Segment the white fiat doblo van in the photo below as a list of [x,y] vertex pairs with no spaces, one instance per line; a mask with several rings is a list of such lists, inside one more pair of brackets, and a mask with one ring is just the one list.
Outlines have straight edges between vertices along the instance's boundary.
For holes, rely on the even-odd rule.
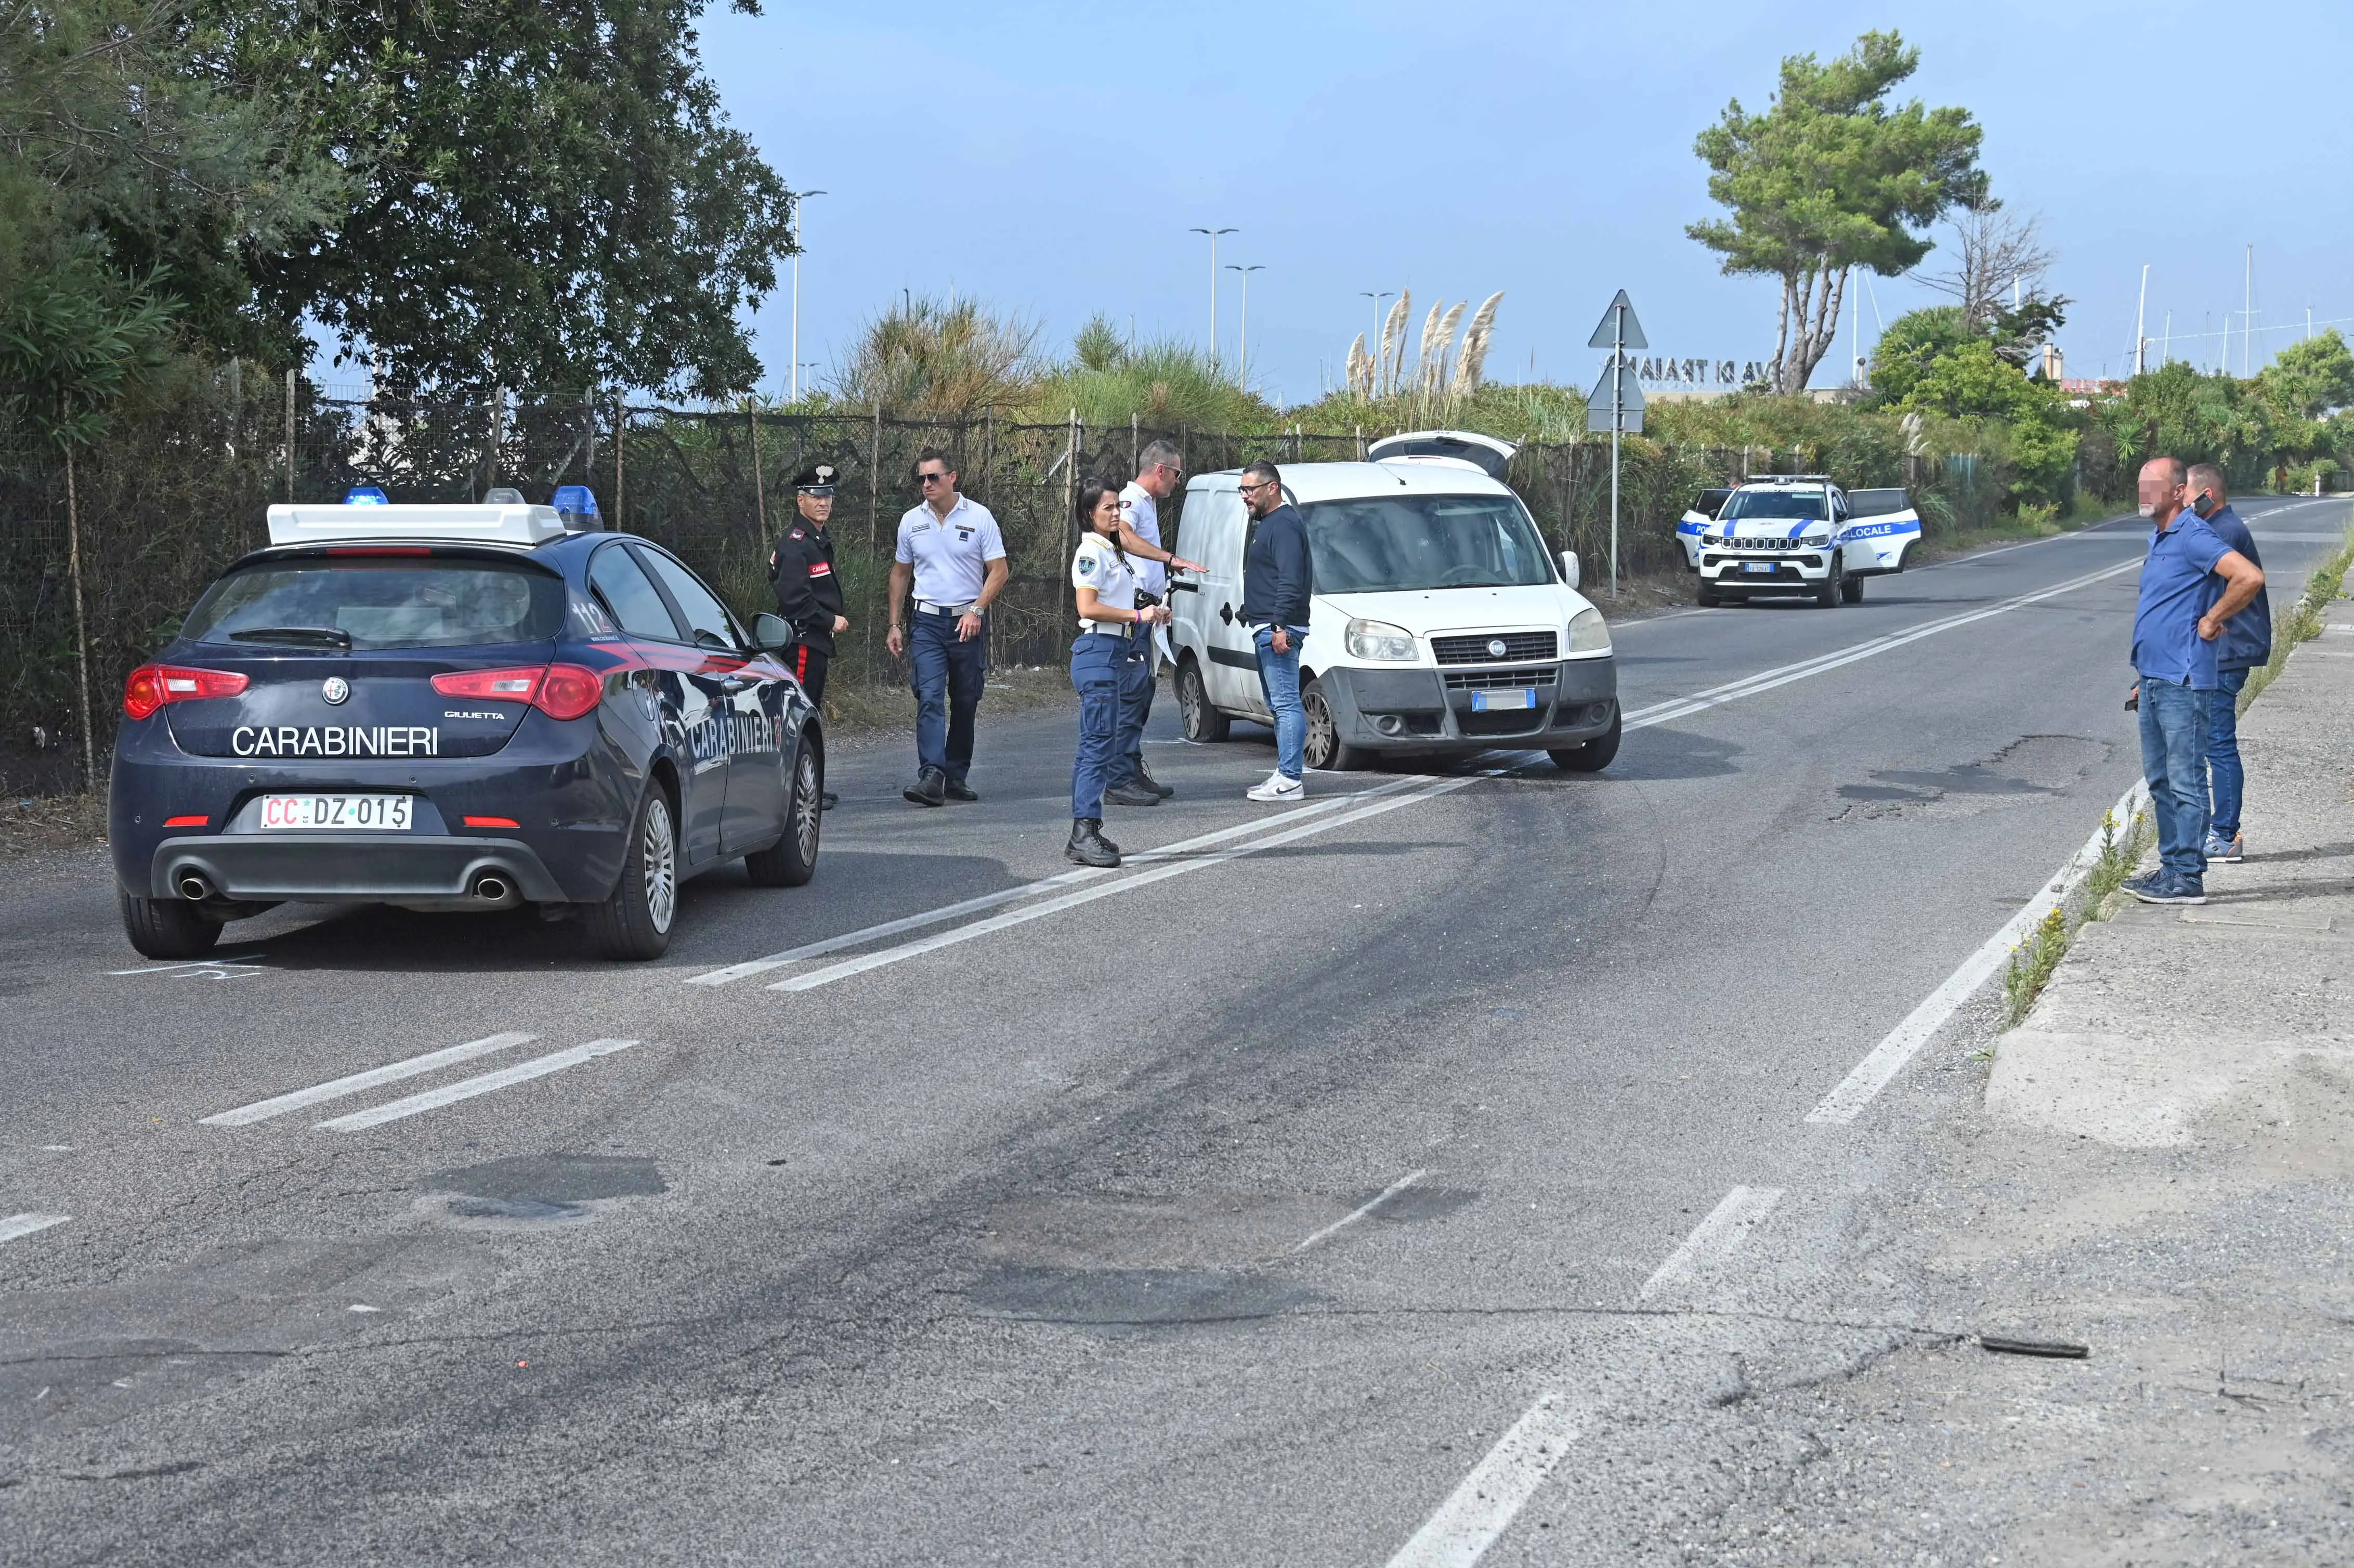
[[[1621,733],[1611,639],[1603,617],[1577,590],[1576,556],[1564,551],[1557,566],[1520,499],[1499,477],[1511,449],[1481,437],[1427,431],[1375,445],[1373,461],[1279,464],[1285,496],[1302,513],[1310,542],[1315,589],[1301,671],[1309,766],[1324,770],[1363,767],[1379,753],[1465,754],[1491,749],[1543,748],[1562,768],[1598,771],[1615,758]],[[1252,629],[1242,620],[1244,559],[1253,531],[1233,471],[1190,478],[1175,548],[1206,568],[1172,585],[1174,676],[1187,738],[1208,743],[1225,739],[1231,718],[1272,722],[1257,677]]]

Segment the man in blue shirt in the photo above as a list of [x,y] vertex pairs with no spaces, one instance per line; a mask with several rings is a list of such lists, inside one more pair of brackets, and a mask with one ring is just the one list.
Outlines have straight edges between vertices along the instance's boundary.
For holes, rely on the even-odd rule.
[[[914,471],[925,501],[901,518],[887,589],[887,647],[895,658],[912,649],[912,683],[917,703],[918,779],[902,791],[910,802],[935,808],[950,800],[968,802],[980,799],[967,780],[973,755],[975,716],[985,683],[985,616],[992,601],[1003,591],[1011,574],[999,525],[989,510],[960,494],[957,473],[943,451],[926,448]],[[915,618],[912,641],[904,631],[902,616],[912,591]]]
[[2140,509],[2158,526],[2141,573],[2132,646],[2145,771],[2159,840],[2160,865],[2155,873],[2126,883],[2127,892],[2147,903],[2202,904],[2207,799],[2205,760],[2211,703],[2218,686],[2216,643],[2226,622],[2253,601],[2264,584],[2261,568],[2225,544],[2188,505],[2187,471],[2179,458],[2156,458],[2145,464],[2138,476]]
[[[2250,606],[2229,620],[2217,644],[2218,689],[2211,703],[2207,760],[2211,789],[2211,819],[2204,843],[2207,861],[2237,863],[2244,859],[2244,842],[2240,828],[2245,775],[2235,736],[2237,700],[2252,672],[2270,661],[2272,634],[2267,589],[2260,589]],[[2192,465],[2188,479],[2191,508],[2225,544],[2261,568],[2261,558],[2249,528],[2231,506],[2222,471],[2215,464]]]

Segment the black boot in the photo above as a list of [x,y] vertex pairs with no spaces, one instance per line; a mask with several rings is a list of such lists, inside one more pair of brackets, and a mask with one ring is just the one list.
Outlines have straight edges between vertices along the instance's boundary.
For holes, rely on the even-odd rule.
[[821,811],[830,811],[839,805],[839,795],[832,791],[822,791],[821,798]]
[[943,806],[947,799],[947,781],[945,774],[940,769],[927,768],[922,772],[917,782],[902,790],[904,798],[913,803],[932,807]]
[[1161,783],[1150,775],[1140,757],[1135,766],[1134,776],[1130,782],[1152,792],[1164,800],[1176,793],[1173,788]]
[[1105,792],[1104,799],[1109,802],[1133,807],[1156,807],[1161,802],[1161,797],[1143,782],[1128,782],[1109,788]]
[[1066,858],[1078,864],[1101,868],[1116,868],[1122,863],[1118,847],[1101,836],[1099,821],[1095,819],[1074,819],[1071,836],[1066,849]]

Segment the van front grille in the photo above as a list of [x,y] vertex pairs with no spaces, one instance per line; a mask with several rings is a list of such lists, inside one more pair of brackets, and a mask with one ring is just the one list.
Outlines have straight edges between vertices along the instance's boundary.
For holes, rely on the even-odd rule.
[[[1436,661],[1440,665],[1549,660],[1558,658],[1558,634],[1549,630],[1539,632],[1502,632],[1433,637],[1432,645]],[[1500,652],[1490,646],[1497,643],[1503,645]]]

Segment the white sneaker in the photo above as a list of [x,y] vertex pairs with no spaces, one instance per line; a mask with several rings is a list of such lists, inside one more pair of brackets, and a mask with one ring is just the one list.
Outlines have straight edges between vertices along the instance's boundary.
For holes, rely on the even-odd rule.
[[1273,774],[1263,783],[1246,791],[1246,800],[1263,802],[1285,802],[1297,801],[1304,799],[1304,788],[1301,780],[1282,774],[1278,771]]

